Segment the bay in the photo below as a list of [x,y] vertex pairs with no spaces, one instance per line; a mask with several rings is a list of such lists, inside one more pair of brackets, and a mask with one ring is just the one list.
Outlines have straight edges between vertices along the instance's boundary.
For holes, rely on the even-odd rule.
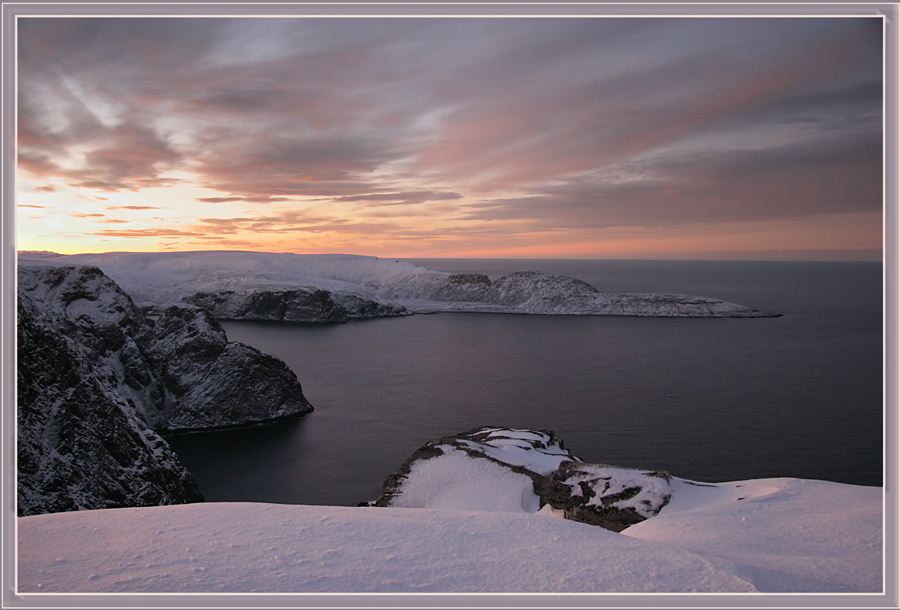
[[168,440],[188,468],[196,475],[207,500],[351,505],[377,497],[384,478],[427,440],[485,425],[553,430],[574,454],[590,462],[665,470],[677,476],[708,482],[786,476],[869,485],[882,483],[882,266],[876,263],[422,259],[411,262],[443,271],[487,273],[492,279],[513,271],[534,270],[577,277],[605,292],[669,292],[709,296],[784,314],[781,318],[735,319],[694,319],[476,314],[441,314],[359,321],[333,326],[224,321],[228,337],[281,357],[296,372],[316,412],[297,420],[242,429],[174,436]]

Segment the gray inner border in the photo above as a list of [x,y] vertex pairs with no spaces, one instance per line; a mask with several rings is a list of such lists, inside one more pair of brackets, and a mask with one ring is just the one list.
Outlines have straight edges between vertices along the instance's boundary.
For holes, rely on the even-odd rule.
[[[56,2],[3,2],[0,17],[0,116],[2,209],[0,219],[0,435],[0,608],[288,608],[585,608],[608,607],[633,608],[803,608],[900,608],[900,564],[898,560],[898,522],[900,482],[898,478],[898,295],[898,145],[898,33],[900,29],[900,3],[829,3],[807,2],[680,3],[676,2],[635,3],[407,2],[225,3],[206,0],[195,2],[84,2],[64,0]],[[884,594],[859,595],[829,594],[712,594],[694,595],[672,594],[362,594],[153,594],[16,594],[15,431],[16,252],[15,248],[16,18],[20,16],[214,17],[218,16],[399,17],[645,17],[711,16],[829,17],[882,16],[885,24],[885,79],[884,100],[885,152],[884,263],[885,395],[885,497]]]

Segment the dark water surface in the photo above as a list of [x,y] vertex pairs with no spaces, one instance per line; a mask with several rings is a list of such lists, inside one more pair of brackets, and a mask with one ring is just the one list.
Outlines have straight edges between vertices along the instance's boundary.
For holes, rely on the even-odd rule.
[[578,277],[607,292],[673,292],[714,297],[785,315],[776,319],[687,319],[476,314],[435,314],[324,326],[247,322],[223,322],[229,337],[283,358],[297,374],[316,412],[295,421],[245,429],[175,436],[169,442],[196,477],[207,500],[349,505],[378,497],[381,482],[417,448],[431,439],[485,425],[554,430],[572,452],[587,461],[668,471],[677,476],[708,482],[786,476],[871,485],[882,484],[882,267],[879,263],[451,260],[412,261],[441,271],[486,273],[493,278],[517,270],[536,270]]

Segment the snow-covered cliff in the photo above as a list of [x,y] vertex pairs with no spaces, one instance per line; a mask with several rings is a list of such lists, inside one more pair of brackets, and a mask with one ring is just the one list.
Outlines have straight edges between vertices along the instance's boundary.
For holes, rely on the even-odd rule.
[[573,278],[528,271],[511,274],[493,281],[481,274],[453,274],[422,268],[409,263],[354,255],[305,255],[250,252],[202,252],[80,254],[63,256],[46,253],[20,253],[20,261],[40,260],[50,264],[87,264],[97,266],[118,283],[142,307],[158,307],[170,302],[186,300],[208,307],[221,319],[264,319],[330,322],[362,317],[445,311],[565,315],[609,315],[685,317],[765,317],[774,315],[716,299],[678,294],[603,293],[586,283]]
[[89,509],[183,503],[203,500],[197,484],[165,442],[85,358],[81,342],[66,335],[57,317],[47,312],[26,295],[20,295],[18,304],[17,421],[17,508],[20,515]]
[[156,320],[145,316],[113,281],[95,267],[25,264],[18,270],[18,407],[19,511],[23,514],[76,509],[159,504],[200,500],[196,485],[157,432],[244,425],[312,412],[294,373],[282,361],[239,343],[228,342],[223,330],[207,311],[187,304],[170,305]]

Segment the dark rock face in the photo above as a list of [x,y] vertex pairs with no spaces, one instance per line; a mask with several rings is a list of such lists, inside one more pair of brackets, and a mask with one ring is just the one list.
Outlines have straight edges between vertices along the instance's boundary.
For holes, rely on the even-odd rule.
[[671,477],[666,473],[654,471],[643,471],[569,461],[562,463],[558,469],[545,478],[540,493],[542,504],[549,504],[552,508],[563,511],[565,518],[598,526],[618,532],[657,514],[671,500]]
[[548,298],[557,298],[567,300],[583,298],[590,298],[599,293],[594,287],[587,283],[574,278],[531,271],[511,273],[500,278],[492,285],[498,294],[498,300],[511,305],[520,304],[528,301],[538,295]]
[[228,342],[223,330],[208,312],[186,304],[168,307],[157,321],[143,315],[122,290],[96,267],[19,266],[18,425],[20,508],[25,513],[194,501],[200,499],[195,485],[157,432],[245,425],[312,412],[294,373],[281,361],[242,344]]
[[293,371],[281,360],[240,343],[228,342],[224,332],[209,312],[187,305],[175,305],[168,308],[156,323],[156,340],[147,350],[148,361],[157,378],[163,381],[163,399],[162,410],[165,415],[161,428],[168,431],[207,429],[249,424],[305,414],[312,410]]
[[199,292],[185,298],[184,301],[209,311],[215,318],[223,320],[258,320],[317,323],[342,323],[351,319],[405,315],[410,314],[404,307],[388,305],[352,295],[335,295],[328,291],[302,288],[284,290],[228,290],[212,292]]
[[468,273],[464,274],[452,274],[437,282],[433,290],[427,297],[438,301],[463,302],[492,302],[495,297],[492,282],[488,276],[481,274]]
[[413,314],[401,305],[385,303],[345,293],[330,293],[345,320],[406,316]]
[[185,302],[193,304],[210,312],[216,319],[239,320],[263,320],[332,323],[338,323],[346,321],[345,315],[335,304],[329,292],[322,290],[301,289],[288,290],[249,290],[206,292],[199,292],[184,299]]
[[367,505],[383,507],[405,505],[401,497],[413,477],[420,477],[415,468],[423,461],[440,459],[446,455],[462,452],[470,458],[487,460],[509,471],[510,475],[525,475],[531,478],[534,493],[538,500],[534,505],[542,507],[548,505],[568,519],[602,527],[617,532],[657,514],[670,500],[672,492],[669,474],[585,463],[567,451],[561,442],[552,432],[485,427],[431,441],[412,454],[395,473],[389,475],[383,485],[381,497]]
[[110,387],[95,377],[81,345],[57,330],[61,323],[54,316],[41,311],[28,296],[20,294],[18,310],[17,417],[18,515],[26,515],[75,510],[184,503],[203,501],[196,482],[184,468],[163,439],[151,429],[132,407],[119,396],[110,394]]

